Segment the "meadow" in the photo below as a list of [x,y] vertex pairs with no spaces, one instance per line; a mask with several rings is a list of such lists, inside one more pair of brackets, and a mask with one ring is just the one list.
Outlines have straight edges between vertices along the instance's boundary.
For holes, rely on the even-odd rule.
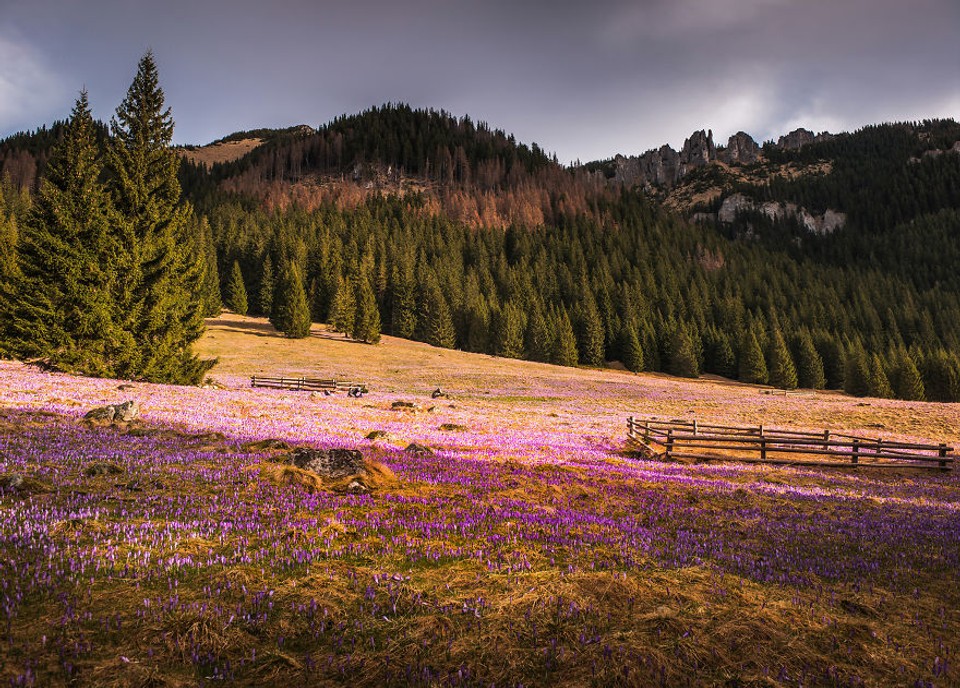
[[[903,440],[960,443],[960,406],[854,398],[832,392],[780,397],[749,385],[610,370],[571,369],[440,349],[386,337],[378,347],[347,341],[317,325],[307,341],[285,340],[260,319],[226,315],[210,322],[199,352],[220,358],[206,389],[73,377],[0,361],[0,475],[22,477],[20,486],[0,489],[0,681],[8,685],[183,686],[206,685],[519,685],[960,686],[957,639],[960,627],[960,482],[956,473],[779,468],[732,463],[691,465],[642,460],[625,441],[628,414],[845,432]],[[270,468],[284,450],[268,449],[262,440],[281,440],[292,446],[355,448],[392,470],[399,483],[367,494],[341,494],[275,481]],[[252,374],[327,377],[364,381],[371,392],[362,398],[249,388]],[[141,420],[105,428],[81,420],[90,407],[137,399]],[[413,442],[432,452],[404,451]]]

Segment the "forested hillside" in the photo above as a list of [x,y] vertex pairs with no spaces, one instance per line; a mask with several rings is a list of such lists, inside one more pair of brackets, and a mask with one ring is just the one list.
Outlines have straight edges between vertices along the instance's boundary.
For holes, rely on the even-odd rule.
[[[817,169],[820,173],[730,183],[722,193],[846,213],[847,224],[829,234],[815,235],[795,220],[744,211],[731,223],[690,221],[659,203],[658,194],[606,178],[602,164],[566,169],[536,146],[521,145],[503,132],[447,114],[388,105],[311,130],[297,128],[274,135],[241,160],[209,169],[183,164],[180,179],[197,212],[194,225],[209,256],[208,273],[229,307],[278,318],[304,295],[313,319],[372,342],[381,331],[442,346],[568,365],[600,365],[616,359],[632,370],[656,370],[689,377],[707,373],[783,387],[840,388],[855,394],[947,401],[960,399],[960,287],[954,270],[960,251],[960,155],[954,148],[960,128],[951,121],[877,126],[786,151],[768,143],[757,166]],[[28,206],[20,190],[30,187],[12,176],[4,188],[5,255]],[[4,166],[26,149],[27,138],[0,143]],[[698,183],[729,168],[702,167],[685,182]],[[715,213],[724,199],[720,195],[699,210]]]

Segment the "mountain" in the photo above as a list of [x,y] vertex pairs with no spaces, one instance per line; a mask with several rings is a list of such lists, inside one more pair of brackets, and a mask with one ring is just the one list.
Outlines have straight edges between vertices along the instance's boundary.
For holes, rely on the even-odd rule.
[[[275,271],[297,266],[315,319],[350,332],[358,303],[374,301],[385,333],[448,347],[563,364],[601,365],[615,359],[633,370],[653,370],[688,376],[709,373],[779,386],[832,387],[854,393],[960,401],[960,239],[960,125],[950,120],[876,125],[852,133],[822,134],[798,130],[761,146],[742,131],[718,147],[707,130],[694,133],[679,152],[668,148],[566,168],[536,145],[524,145],[502,131],[447,113],[388,104],[317,127],[239,132],[207,147],[207,152],[250,148],[234,159],[182,164],[181,182],[210,235],[221,283],[238,269],[254,313],[268,315],[276,292]],[[33,178],[10,176],[5,193],[36,186],[44,148],[54,137],[46,131],[0,142],[3,170],[19,170],[28,158],[36,162]]]

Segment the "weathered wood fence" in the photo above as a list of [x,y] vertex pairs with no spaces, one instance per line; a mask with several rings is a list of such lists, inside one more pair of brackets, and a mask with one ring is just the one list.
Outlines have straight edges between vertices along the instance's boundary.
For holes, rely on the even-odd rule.
[[351,391],[356,390],[362,393],[367,393],[368,389],[364,383],[358,382],[345,382],[332,379],[320,379],[300,377],[268,377],[255,375],[251,377],[251,387],[284,389],[298,391]]
[[951,470],[957,457],[952,455],[953,448],[944,444],[927,444],[898,442],[879,438],[873,439],[829,431],[811,432],[767,428],[763,426],[730,426],[705,424],[695,421],[642,419],[631,416],[627,420],[629,438],[641,445],[652,455],[668,460],[678,459],[698,461],[726,460],[730,461],[809,466],[838,466],[876,468],[927,468]]

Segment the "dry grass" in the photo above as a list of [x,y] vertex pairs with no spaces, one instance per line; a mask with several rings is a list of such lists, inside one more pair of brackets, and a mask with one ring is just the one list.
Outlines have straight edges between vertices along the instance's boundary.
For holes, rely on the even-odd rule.
[[263,140],[254,138],[216,143],[192,149],[178,149],[179,154],[194,164],[205,165],[210,168],[215,164],[235,161],[241,158],[262,144]]
[[[266,320],[224,313],[220,318],[208,320],[208,332],[196,347],[201,356],[220,359],[210,375],[234,385],[249,384],[249,375],[282,375],[359,380],[367,383],[373,393],[370,399],[401,398],[444,408],[452,404],[461,412],[447,415],[469,418],[469,411],[492,416],[500,413],[507,424],[516,410],[523,411],[522,427],[562,426],[564,420],[614,439],[625,435],[625,417],[632,414],[665,418],[698,419],[731,424],[836,431],[909,440],[960,443],[960,405],[857,398],[833,391],[810,392],[801,396],[784,396],[762,393],[770,388],[721,379],[686,380],[655,373],[634,374],[623,370],[570,368],[431,347],[421,343],[385,336],[378,346],[350,341],[316,323],[309,339],[291,340],[281,337]],[[430,403],[429,394],[438,386],[454,397]]]

